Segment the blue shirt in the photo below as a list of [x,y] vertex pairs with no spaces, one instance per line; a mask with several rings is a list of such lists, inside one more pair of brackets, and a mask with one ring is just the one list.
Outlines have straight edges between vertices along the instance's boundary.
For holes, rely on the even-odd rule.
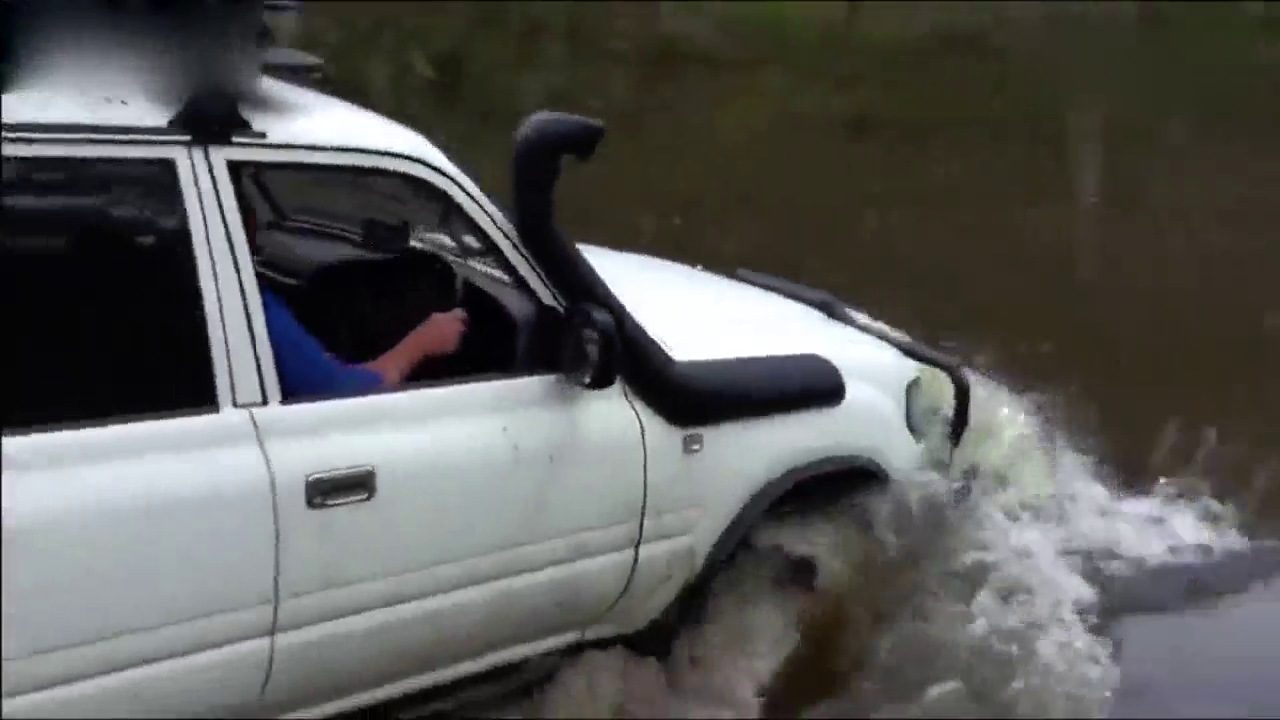
[[266,324],[282,392],[285,400],[316,396],[345,396],[365,394],[379,389],[383,383],[381,375],[370,369],[345,363],[329,354],[317,339],[304,328],[284,302],[267,288],[261,287]]

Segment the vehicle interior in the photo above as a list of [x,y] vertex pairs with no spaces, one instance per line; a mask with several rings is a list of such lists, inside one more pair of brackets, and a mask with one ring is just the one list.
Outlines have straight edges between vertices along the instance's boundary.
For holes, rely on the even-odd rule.
[[340,187],[321,178],[267,166],[239,164],[232,167],[238,202],[252,243],[257,279],[281,298],[300,321],[335,357],[352,364],[370,361],[388,350],[431,314],[462,306],[469,316],[468,329],[457,352],[445,358],[425,360],[409,375],[408,384],[552,370],[555,363],[560,313],[542,304],[526,289],[495,248],[488,245],[463,211],[451,202],[420,203],[416,198],[389,198],[393,185],[375,177],[364,183],[346,178]]

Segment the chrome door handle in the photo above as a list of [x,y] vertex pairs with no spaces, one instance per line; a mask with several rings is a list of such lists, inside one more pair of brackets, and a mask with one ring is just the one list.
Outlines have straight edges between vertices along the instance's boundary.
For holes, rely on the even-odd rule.
[[376,472],[374,466],[357,466],[314,473],[307,476],[305,486],[305,498],[308,509],[327,509],[371,501],[376,494]]

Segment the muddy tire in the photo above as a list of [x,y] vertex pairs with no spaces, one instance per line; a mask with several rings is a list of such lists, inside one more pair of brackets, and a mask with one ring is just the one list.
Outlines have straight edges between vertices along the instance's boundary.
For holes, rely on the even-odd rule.
[[[773,502],[752,522],[737,530],[738,535],[729,552],[721,557],[710,559],[697,578],[686,587],[658,618],[622,642],[625,648],[639,655],[665,661],[669,656],[674,643],[684,629],[703,621],[709,596],[713,588],[753,545],[753,538],[761,527],[847,510],[852,512],[860,501],[885,486],[888,480],[877,473],[859,470],[835,472],[811,477],[795,484]],[[818,582],[819,568],[815,558],[801,554],[788,554],[783,557],[775,556],[779,583],[813,590]]]

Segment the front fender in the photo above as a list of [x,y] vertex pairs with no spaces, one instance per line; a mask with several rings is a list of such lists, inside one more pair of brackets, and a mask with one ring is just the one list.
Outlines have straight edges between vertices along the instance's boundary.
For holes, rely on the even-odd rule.
[[823,478],[833,483],[857,483],[831,489],[831,498],[842,497],[854,492],[889,481],[890,477],[887,470],[873,459],[859,455],[842,455],[820,458],[793,468],[766,483],[752,495],[720,532],[704,556],[695,584],[706,582],[718,572],[747,538],[753,529],[760,525],[767,513],[792,491],[808,481]]
[[[788,414],[745,423],[737,423],[704,431],[702,459],[684,463],[690,471],[685,482],[692,484],[699,494],[690,500],[703,511],[693,535],[696,567],[701,568],[724,558],[715,554],[734,527],[749,526],[790,487],[820,471],[827,474],[843,463],[848,471],[867,471],[885,480],[900,479],[919,466],[923,458],[922,449],[906,428],[902,403],[886,393],[889,387],[896,389],[900,383],[887,381],[873,385],[851,379],[847,381],[846,401],[831,410]],[[887,374],[901,377],[902,393],[913,371],[905,366]],[[650,497],[655,500],[662,491],[651,479]]]
[[948,377],[954,396],[954,407],[949,424],[948,440],[953,450],[958,448],[969,426],[972,395],[970,380],[963,365],[959,360],[913,340],[904,334],[870,318],[851,312],[846,305],[831,293],[754,271],[739,269],[735,275],[737,279],[809,306],[836,321],[875,337],[892,346],[905,356],[918,363],[935,368]]
[[[642,403],[633,401],[644,425],[648,458],[648,489],[639,567],[628,594],[609,619],[615,628],[670,625],[697,584],[707,582],[776,502],[799,483],[817,477],[864,477],[887,480],[900,478],[921,462],[923,452],[906,428],[901,403],[890,396],[899,383],[882,384],[888,377],[899,378],[904,391],[913,367],[880,368],[875,385],[851,379],[867,375],[849,373],[846,400],[837,407],[714,426],[691,432],[670,425]],[[685,443],[696,435],[701,443]]]

